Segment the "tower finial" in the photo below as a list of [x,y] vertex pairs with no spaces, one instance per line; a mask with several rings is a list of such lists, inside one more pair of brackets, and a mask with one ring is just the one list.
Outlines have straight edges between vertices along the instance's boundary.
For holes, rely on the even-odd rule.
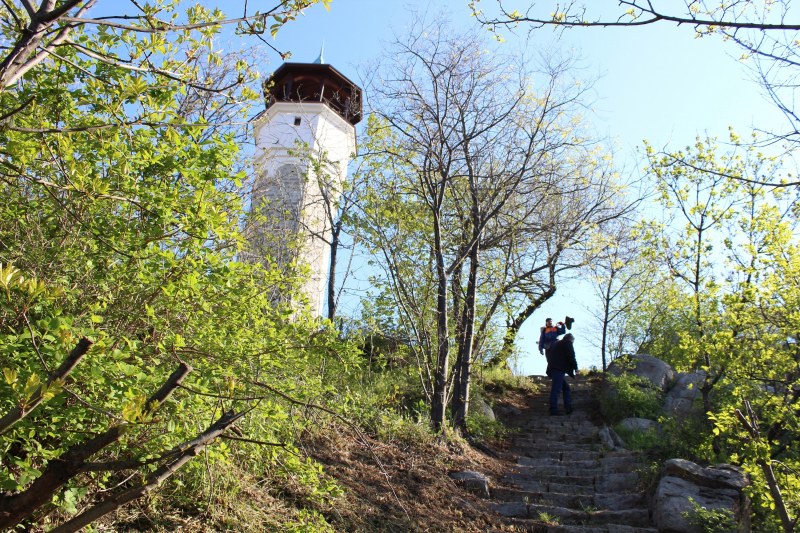
[[313,62],[316,64],[324,64],[324,56],[323,58],[324,50],[324,41],[321,46],[320,52],[318,58]]

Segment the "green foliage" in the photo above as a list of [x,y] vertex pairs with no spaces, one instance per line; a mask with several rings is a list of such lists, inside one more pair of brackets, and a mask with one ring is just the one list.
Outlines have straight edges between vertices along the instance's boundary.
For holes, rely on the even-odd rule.
[[312,510],[302,509],[296,521],[289,523],[285,523],[281,525],[281,530],[290,533],[334,533],[335,529],[327,523],[324,517],[317,512]]
[[439,437],[431,430],[428,418],[427,410],[421,412],[421,416],[412,417],[391,411],[384,411],[377,413],[377,419],[378,425],[373,428],[376,437],[385,442],[396,442],[407,445],[420,446],[430,445]]
[[724,533],[736,531],[738,526],[730,509],[719,509],[703,507],[690,498],[693,510],[683,513],[690,525],[699,529],[704,533]]
[[621,376],[606,375],[606,383],[600,396],[600,409],[606,421],[611,424],[615,424],[627,417],[636,417],[657,420],[661,413],[662,393],[657,389],[645,378],[623,373]]
[[355,380],[346,386],[350,393],[349,399],[342,407],[342,412],[367,431],[378,438],[387,442],[394,441],[412,444],[431,443],[436,437],[429,426],[429,407],[420,390],[416,368],[402,366],[397,368],[372,369],[363,373]]
[[[237,260],[246,245],[239,227],[244,215],[239,189],[242,177],[235,132],[207,123],[203,113],[226,105],[233,93],[207,94],[205,110],[195,106],[187,81],[196,80],[204,59],[213,64],[212,29],[146,37],[124,30],[75,28],[70,39],[92,49],[110,50],[133,57],[143,57],[173,77],[94,59],[68,46],[38,65],[19,84],[0,92],[0,108],[5,119],[0,128],[0,364],[0,414],[29,407],[37,394],[46,400],[0,437],[0,486],[6,493],[25,492],[53,459],[114,427],[122,436],[88,459],[97,467],[80,473],[55,494],[56,514],[36,519],[58,522],[90,504],[101,492],[112,493],[125,479],[137,484],[176,446],[192,440],[225,412],[247,412],[238,429],[251,440],[282,445],[275,449],[234,441],[217,442],[204,450],[204,465],[190,463],[176,484],[202,506],[213,488],[202,482],[204,470],[222,470],[232,462],[264,468],[263,461],[295,476],[320,497],[337,493],[313,463],[296,458],[295,431],[310,422],[295,403],[338,401],[339,377],[358,367],[356,347],[341,340],[332,327],[269,299],[269,293],[296,294],[298,282],[267,266]],[[145,400],[163,385],[180,361],[192,366],[192,372],[162,407],[153,413]],[[63,382],[44,383],[83,336],[93,340],[92,348]],[[193,21],[219,16],[193,7]],[[128,468],[114,468],[114,461],[131,462]],[[243,88],[238,98],[258,97]]]
[[477,370],[476,385],[480,390],[488,391],[497,394],[510,390],[531,391],[535,389],[535,385],[528,377],[514,374],[508,367],[501,365],[483,365]]
[[657,430],[653,429],[644,431],[632,429],[628,429],[624,427],[616,426],[615,430],[625,444],[627,449],[638,451],[646,451],[658,448],[662,441],[662,437]]
[[561,521],[560,518],[556,515],[551,514],[540,510],[537,514],[537,519],[545,524],[549,526],[555,526],[559,525]]
[[480,441],[496,441],[502,439],[508,435],[511,430],[499,421],[478,413],[471,413],[467,418],[466,423],[467,431],[470,436]]
[[[791,516],[797,516],[800,506],[795,496],[800,458],[793,443],[798,437],[797,428],[798,346],[795,341],[800,325],[800,286],[797,282],[800,271],[800,249],[797,244],[797,191],[778,186],[788,180],[782,161],[755,148],[760,140],[754,135],[746,144],[732,132],[728,150],[721,151],[715,139],[699,139],[695,145],[675,152],[648,152],[654,184],[662,194],[661,206],[673,223],[651,229],[645,254],[662,267],[664,282],[628,317],[640,341],[639,350],[667,361],[678,371],[702,370],[708,377],[702,387],[702,418],[697,420],[665,421],[663,442],[656,448],[703,462],[727,462],[742,466],[754,482],[747,490],[753,502],[754,520],[769,530],[781,528],[776,512],[779,506],[768,489],[763,471],[766,464],[775,469],[782,499]],[[751,404],[758,427],[755,435],[748,432],[734,413]]]

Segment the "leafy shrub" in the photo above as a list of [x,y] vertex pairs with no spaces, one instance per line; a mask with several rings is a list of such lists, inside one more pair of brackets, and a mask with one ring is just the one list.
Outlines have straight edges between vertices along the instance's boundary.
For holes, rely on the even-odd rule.
[[502,393],[503,391],[516,389],[529,390],[534,389],[534,384],[528,377],[514,374],[508,367],[502,366],[488,366],[480,368],[476,375],[475,386],[485,391],[489,391],[498,393]]
[[507,435],[510,430],[500,422],[484,415],[478,414],[471,414],[467,417],[466,424],[469,435],[481,441],[491,441],[501,439]]
[[629,374],[623,374],[619,376],[607,375],[605,385],[600,397],[600,409],[606,421],[613,424],[630,417],[646,418],[654,420],[660,415],[662,403],[662,392],[657,389],[645,378]]
[[644,431],[630,429],[618,426],[615,426],[615,431],[625,443],[628,449],[639,451],[648,450],[658,447],[660,442],[662,441],[662,437],[659,432],[653,429]]
[[689,500],[694,508],[690,511],[683,513],[690,525],[700,528],[705,533],[723,533],[737,531],[737,524],[730,509],[711,509],[701,506],[691,498]]

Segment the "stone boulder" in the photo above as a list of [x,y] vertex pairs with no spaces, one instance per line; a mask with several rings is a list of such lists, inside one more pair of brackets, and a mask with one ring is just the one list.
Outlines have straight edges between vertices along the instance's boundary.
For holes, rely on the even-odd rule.
[[489,486],[489,478],[481,473],[473,471],[462,471],[458,472],[452,472],[448,476],[465,489],[479,496],[487,499],[490,497]]
[[522,415],[522,410],[515,406],[511,404],[499,403],[494,410],[498,416],[502,419],[512,419],[518,417]]
[[670,459],[665,464],[652,502],[652,517],[654,526],[662,533],[702,533],[703,527],[693,524],[690,518],[695,505],[711,510],[728,511],[736,525],[734,532],[750,532],[750,503],[743,490],[749,483],[749,479],[740,468],[730,465],[721,465],[702,467],[690,461],[679,459]]
[[626,373],[645,378],[661,391],[666,391],[672,384],[675,380],[676,374],[675,370],[668,364],[658,358],[644,354],[638,354],[616,359],[608,366],[608,372],[616,376]]
[[679,374],[674,385],[667,393],[664,400],[664,409],[665,413],[677,418],[682,418],[698,414],[702,414],[702,407],[697,406],[695,402],[703,396],[700,389],[706,377],[706,373],[702,371],[695,371],[697,372],[683,373]]
[[484,399],[480,397],[476,397],[474,400],[474,408],[477,413],[493,421],[496,420],[495,414],[491,407]]
[[626,430],[645,433],[651,431],[659,432],[661,428],[658,422],[649,419],[632,417],[624,419],[619,423],[620,427]]
[[598,436],[603,446],[610,450],[621,449],[625,449],[626,445],[625,443],[614,430],[607,426],[603,425],[598,432]]

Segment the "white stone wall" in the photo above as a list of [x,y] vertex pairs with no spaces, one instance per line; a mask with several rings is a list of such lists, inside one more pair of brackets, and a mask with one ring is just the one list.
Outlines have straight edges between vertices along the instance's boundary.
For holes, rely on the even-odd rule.
[[[324,104],[281,102],[274,104],[254,122],[256,145],[256,166],[258,174],[253,187],[252,200],[253,208],[264,207],[271,221],[257,228],[252,237],[254,248],[280,262],[291,260],[284,245],[291,240],[290,234],[300,232],[301,252],[298,259],[310,268],[311,274],[304,288],[314,312],[321,316],[325,299],[330,253],[329,245],[331,230],[320,187],[327,187],[334,206],[346,176],[347,165],[356,148],[354,127]],[[312,161],[321,166],[322,171],[318,173]]]

